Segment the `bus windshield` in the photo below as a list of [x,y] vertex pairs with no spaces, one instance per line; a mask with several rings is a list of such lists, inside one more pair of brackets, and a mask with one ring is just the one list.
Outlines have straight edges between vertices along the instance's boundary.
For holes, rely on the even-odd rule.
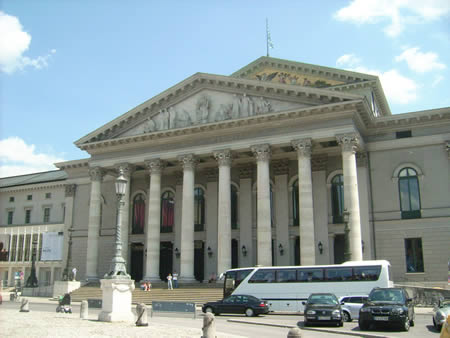
[[225,298],[232,294],[232,293],[239,285],[254,269],[243,269],[241,270],[227,271],[226,276],[225,274],[224,289],[224,298]]

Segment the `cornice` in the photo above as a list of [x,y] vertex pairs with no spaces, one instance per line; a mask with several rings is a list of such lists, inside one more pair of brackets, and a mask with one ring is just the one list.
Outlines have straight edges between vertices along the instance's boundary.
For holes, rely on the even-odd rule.
[[54,165],[58,168],[62,170],[68,169],[83,168],[87,168],[89,165],[89,159],[82,159],[78,160],[75,160],[62,162],[54,163]]
[[64,181],[54,182],[55,183],[50,182],[46,183],[32,184],[0,188],[0,192],[4,193],[5,192],[17,192],[24,191],[41,190],[45,190],[59,188],[64,188],[66,184],[66,180],[62,180]]

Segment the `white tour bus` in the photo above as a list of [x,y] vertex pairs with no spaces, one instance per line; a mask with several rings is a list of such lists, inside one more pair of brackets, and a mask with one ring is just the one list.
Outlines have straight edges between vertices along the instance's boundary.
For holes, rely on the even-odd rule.
[[224,275],[224,298],[232,294],[243,294],[252,295],[266,301],[269,305],[271,311],[303,311],[302,301],[306,301],[311,293],[331,292],[338,297],[352,295],[368,295],[374,287],[393,287],[390,270],[390,262],[383,260],[374,260],[372,261],[346,262],[341,264],[333,265],[301,266],[282,266],[262,267],[240,268],[228,270]]

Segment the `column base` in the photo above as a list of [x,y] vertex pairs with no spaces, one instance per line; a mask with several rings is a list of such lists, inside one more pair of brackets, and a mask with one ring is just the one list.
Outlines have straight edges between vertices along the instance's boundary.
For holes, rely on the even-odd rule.
[[178,282],[182,284],[185,283],[200,283],[199,281],[194,278],[196,277],[179,277]]
[[102,292],[102,311],[98,317],[98,321],[113,322],[135,322],[135,316],[131,309],[132,303],[132,292],[135,287],[134,280],[128,279],[104,279],[100,280]]

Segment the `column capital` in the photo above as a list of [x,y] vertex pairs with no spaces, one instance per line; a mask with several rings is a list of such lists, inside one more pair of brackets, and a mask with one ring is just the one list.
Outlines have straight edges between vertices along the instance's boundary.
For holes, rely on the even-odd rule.
[[161,174],[162,170],[166,167],[166,162],[163,161],[158,158],[159,159],[146,160],[145,163],[149,172],[150,175],[155,174]]
[[231,165],[232,157],[231,151],[228,149],[223,149],[225,150],[221,150],[215,151],[214,150],[213,155],[220,166],[229,166]]
[[298,156],[309,157],[311,157],[312,149],[312,142],[311,138],[306,138],[302,139],[299,139],[291,141],[291,144],[293,148],[297,151]]
[[100,183],[103,179],[104,174],[105,176],[105,171],[103,168],[99,167],[93,167],[89,169],[89,174],[91,178],[91,181],[100,181]]
[[357,149],[360,145],[360,138],[359,134],[355,133],[351,133],[347,134],[344,134],[336,135],[337,142],[341,145],[343,151],[350,151],[354,153],[356,153]]
[[257,161],[269,161],[271,156],[271,152],[270,145],[268,144],[259,144],[261,145],[257,145],[251,146],[251,150]]
[[74,197],[75,195],[77,185],[75,184],[66,184],[65,187],[65,197]]
[[178,160],[182,166],[184,170],[194,170],[196,165],[198,161],[194,155],[195,154],[185,154],[187,155],[182,155],[178,156]]
[[135,168],[134,166],[129,163],[120,163],[115,166],[117,173],[121,174],[128,179],[129,179],[131,175]]

